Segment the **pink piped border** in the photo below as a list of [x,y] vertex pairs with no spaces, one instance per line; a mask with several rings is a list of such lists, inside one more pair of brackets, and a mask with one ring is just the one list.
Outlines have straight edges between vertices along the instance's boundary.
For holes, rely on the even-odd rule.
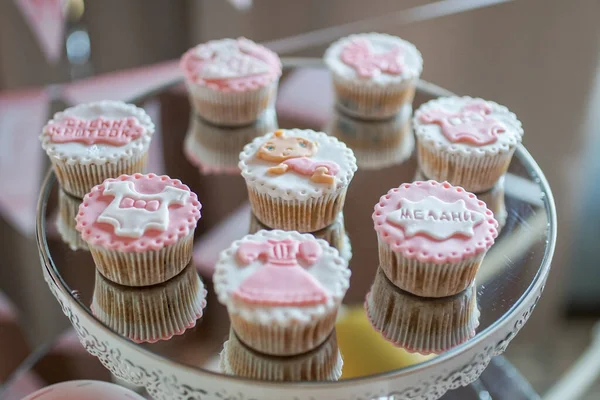
[[[190,190],[188,186],[176,179],[172,179],[166,175],[160,176],[153,174],[142,174],[138,173],[133,175],[122,175],[117,178],[109,178],[100,185],[95,186],[84,198],[76,217],[76,230],[80,232],[83,240],[89,244],[109,250],[125,252],[142,252],[158,250],[175,243],[180,239],[187,236],[193,232],[200,217],[201,204],[198,200],[197,195]],[[99,215],[108,205],[112,200],[113,196],[103,196],[104,184],[116,181],[132,181],[138,189],[137,182],[144,180],[149,181],[159,189],[155,193],[159,193],[167,186],[172,186],[190,192],[190,196],[185,205],[169,208],[170,219],[168,229],[163,232],[148,230],[141,238],[128,238],[115,235],[113,225],[96,222]]]
[[[394,252],[401,253],[403,257],[410,259],[416,259],[422,262],[431,262],[439,264],[449,262],[459,262],[484,252],[492,246],[498,234],[498,223],[493,216],[493,212],[487,208],[485,203],[461,187],[453,186],[447,182],[441,183],[431,180],[403,184],[399,187],[392,189],[385,195],[381,197],[379,202],[375,206],[372,216],[377,234],[380,240],[388,244]],[[409,238],[405,238],[403,229],[387,222],[386,218],[388,213],[396,209],[395,205],[403,198],[408,198],[415,201],[430,195],[437,197],[444,201],[453,202],[459,200],[465,200],[467,209],[479,212],[485,215],[484,221],[474,228],[475,234],[472,238],[454,237],[439,241],[423,235],[416,235]]]

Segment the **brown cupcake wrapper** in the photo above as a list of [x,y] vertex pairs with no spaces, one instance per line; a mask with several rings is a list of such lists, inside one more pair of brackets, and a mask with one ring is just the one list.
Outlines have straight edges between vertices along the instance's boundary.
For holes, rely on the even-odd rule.
[[298,356],[286,357],[268,356],[256,352],[244,345],[237,337],[233,330],[231,330],[229,339],[225,344],[220,356],[220,365],[223,372],[228,374],[255,379],[273,381],[335,381],[341,377],[343,361],[337,343],[335,332],[331,334],[323,344],[309,353]]
[[399,112],[403,105],[408,104],[412,104],[414,98],[416,87],[416,79],[386,86],[380,85],[366,85],[363,83],[338,77],[334,73],[333,82],[338,107],[346,114],[359,118],[370,119],[383,119],[392,117]]
[[154,250],[143,252],[124,252],[105,249],[101,247],[88,244],[91,253],[98,270],[105,278],[120,285],[137,287],[142,286],[149,286],[165,282],[177,275],[183,270],[192,258],[194,230],[185,237],[179,239],[176,243],[166,246],[159,250]]
[[56,226],[61,238],[73,251],[80,250],[88,250],[87,243],[81,238],[81,234],[75,229],[76,223],[75,218],[82,200],[74,197],[59,189],[58,206],[59,204],[59,214],[56,222]]
[[263,224],[272,229],[291,230],[295,230],[303,233],[308,232],[315,232],[327,227],[333,223],[343,208],[347,189],[345,188],[333,193],[323,195],[317,198],[311,198],[304,200],[284,200],[280,198],[274,198],[267,194],[258,192],[248,185],[249,198],[253,214]]
[[446,181],[455,186],[460,186],[470,192],[477,193],[489,190],[497,183],[506,172],[508,168],[516,147],[512,147],[507,151],[501,151],[494,155],[479,157],[463,155],[459,153],[452,153],[428,145],[417,139],[418,159],[419,167],[428,178],[441,182]]
[[479,311],[477,307],[477,292],[474,284],[463,292],[455,296],[438,299],[426,299],[415,296],[396,288],[388,281],[383,272],[379,270],[372,287],[366,298],[365,305],[368,317],[372,325],[388,341],[411,352],[416,352],[423,354],[441,353],[459,345],[473,337],[479,324]]
[[144,172],[147,159],[147,151],[137,156],[129,158],[124,158],[115,163],[95,164],[69,164],[64,161],[59,159],[51,158],[52,165],[57,177],[60,186],[64,191],[73,196],[78,198],[82,198],[95,186],[100,184],[105,180],[109,178],[115,178],[121,175],[126,174],[130,175],[140,172]]
[[237,335],[240,341],[249,347],[261,353],[279,356],[290,356],[305,353],[316,348],[323,343],[334,330],[337,312],[337,306],[318,319],[312,320],[308,322],[292,321],[285,326],[281,326],[274,322],[272,324],[266,325],[246,320],[238,314],[230,314],[231,326]]
[[391,282],[400,289],[421,297],[432,297],[437,298],[455,295],[465,290],[474,280],[486,252],[481,253],[456,263],[449,262],[438,264],[431,262],[423,262],[416,259],[409,259],[399,253],[393,252],[390,246],[378,237],[380,267]]
[[97,272],[93,299],[91,308],[95,316],[106,325],[121,335],[137,343],[147,342],[152,343],[162,340],[169,340],[172,336],[183,334],[186,330],[195,326],[197,319],[201,318],[206,304],[206,291],[193,265],[189,265],[185,271],[166,283],[148,288],[134,288],[117,285],[107,280]]
[[207,121],[220,126],[240,126],[254,122],[265,110],[273,105],[275,101],[278,85],[278,81],[269,85],[252,91],[242,92],[222,92],[202,86],[187,83],[190,102],[197,114]]

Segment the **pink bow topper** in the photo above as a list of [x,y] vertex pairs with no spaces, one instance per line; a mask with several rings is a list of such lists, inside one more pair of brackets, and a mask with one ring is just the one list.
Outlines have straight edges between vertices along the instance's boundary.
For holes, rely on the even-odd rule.
[[403,50],[399,47],[395,47],[384,53],[375,53],[370,42],[367,39],[361,38],[353,40],[342,49],[340,57],[344,63],[354,68],[360,77],[365,78],[371,78],[379,75],[383,73],[394,75],[398,75],[402,73],[403,69]]
[[80,142],[89,145],[101,143],[118,146],[122,146],[142,136],[145,130],[135,117],[130,117],[118,119],[108,119],[100,117],[90,120],[86,120],[75,117],[66,117],[64,119],[50,123],[46,128],[52,142],[57,143]]
[[130,197],[126,197],[122,199],[120,204],[120,208],[130,208],[145,209],[149,211],[157,211],[160,207],[160,201],[154,200],[147,201],[140,199],[137,200]]

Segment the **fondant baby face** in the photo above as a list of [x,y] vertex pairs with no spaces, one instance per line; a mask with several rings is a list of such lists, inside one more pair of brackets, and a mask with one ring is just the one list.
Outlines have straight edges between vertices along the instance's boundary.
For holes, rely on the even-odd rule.
[[311,157],[316,151],[316,146],[314,142],[303,138],[294,136],[286,137],[282,131],[276,131],[273,137],[262,145],[257,152],[257,157],[267,161],[276,162],[281,162],[291,158],[304,157]]

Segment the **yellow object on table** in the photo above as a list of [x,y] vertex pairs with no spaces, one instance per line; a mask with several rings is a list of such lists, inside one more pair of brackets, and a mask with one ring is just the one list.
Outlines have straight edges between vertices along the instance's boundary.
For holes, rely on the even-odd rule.
[[436,357],[433,355],[423,355],[409,352],[395,346],[383,338],[371,325],[362,306],[342,307],[336,326],[337,340],[344,362],[341,379],[346,379],[387,372],[417,364]]

